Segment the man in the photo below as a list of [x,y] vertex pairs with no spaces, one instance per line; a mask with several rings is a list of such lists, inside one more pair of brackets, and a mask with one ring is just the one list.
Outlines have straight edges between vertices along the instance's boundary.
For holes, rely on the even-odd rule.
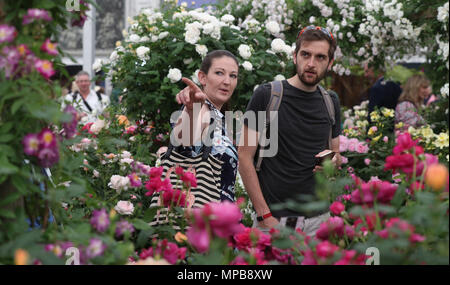
[[78,118],[80,122],[84,124],[92,122],[95,122],[98,116],[103,113],[104,109],[109,105],[110,101],[108,96],[102,94],[91,89],[91,84],[90,77],[88,73],[84,71],[80,71],[75,77],[75,81],[77,90],[72,93],[65,96],[63,104],[63,108],[68,104],[72,105],[76,109],[78,113]]
[[[320,27],[308,26],[299,33],[296,43],[296,48],[293,54],[293,60],[296,67],[296,74],[292,77],[283,81],[283,95],[278,114],[278,153],[273,157],[265,157],[262,162],[260,170],[257,174],[254,164],[254,160],[258,147],[248,142],[244,142],[244,138],[259,141],[259,133],[256,126],[250,126],[248,121],[244,121],[238,155],[239,159],[239,170],[245,187],[258,217],[258,227],[264,229],[272,228],[280,224],[290,224],[310,235],[314,235],[321,223],[328,219],[330,213],[307,213],[285,208],[281,210],[272,210],[273,205],[292,200],[300,201],[315,195],[315,181],[314,172],[322,168],[316,164],[316,157],[327,149],[331,127],[332,131],[331,149],[336,153],[332,159],[335,164],[340,164],[339,144],[340,126],[340,106],[336,94],[331,95],[335,112],[335,122],[333,126],[323,97],[318,88],[319,83],[330,69],[333,63],[336,46],[335,40],[329,31]],[[271,94],[270,84],[264,84],[256,89],[247,107],[247,111],[265,111]]]
[[365,63],[364,68],[364,76],[370,80],[370,82],[375,82],[369,90],[369,95],[368,93],[369,101],[368,108],[369,114],[368,118],[370,123],[370,113],[374,110],[375,106],[379,108],[384,107],[395,110],[399,97],[402,92],[400,85],[392,81],[386,81],[382,73],[376,73],[373,68],[367,63]]

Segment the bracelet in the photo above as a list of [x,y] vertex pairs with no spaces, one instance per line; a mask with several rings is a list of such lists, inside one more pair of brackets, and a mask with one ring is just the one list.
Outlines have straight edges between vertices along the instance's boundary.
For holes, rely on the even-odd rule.
[[257,221],[260,222],[267,218],[272,217],[272,213],[270,212],[262,216],[257,216]]

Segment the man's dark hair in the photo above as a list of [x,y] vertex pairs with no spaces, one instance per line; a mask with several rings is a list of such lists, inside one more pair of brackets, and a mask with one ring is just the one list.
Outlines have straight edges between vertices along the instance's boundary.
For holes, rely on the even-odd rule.
[[305,30],[298,38],[296,42],[295,54],[296,56],[298,52],[301,47],[302,42],[320,41],[324,40],[328,42],[330,46],[328,53],[329,60],[332,60],[334,58],[334,54],[337,46],[337,44],[336,40],[323,32],[323,31],[315,29],[308,29],[310,30]]
[[206,74],[208,74],[210,68],[212,64],[213,59],[224,57],[224,56],[232,58],[236,63],[239,67],[239,63],[235,55],[230,52],[226,50],[215,50],[208,53],[203,60],[201,65],[200,70]]

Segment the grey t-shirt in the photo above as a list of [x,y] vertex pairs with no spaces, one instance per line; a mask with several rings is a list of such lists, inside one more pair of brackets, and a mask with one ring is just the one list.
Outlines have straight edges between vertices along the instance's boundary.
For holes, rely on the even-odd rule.
[[[265,157],[262,162],[261,170],[257,173],[264,197],[269,206],[290,200],[304,201],[305,194],[315,195],[315,180],[313,171],[315,164],[315,155],[327,148],[331,123],[324,100],[319,90],[312,92],[305,92],[291,85],[284,79],[283,84],[283,96],[278,115],[278,153],[273,157]],[[271,95],[271,87],[270,82],[257,87],[247,107],[247,111],[265,111]],[[335,107],[335,123],[332,129],[332,138],[339,136],[341,131],[339,99],[334,92],[329,92]],[[275,217],[288,216],[313,216],[318,213],[305,213],[286,209],[279,211],[271,211]],[[243,121],[247,126],[249,122]],[[254,129],[255,126],[248,126]]]

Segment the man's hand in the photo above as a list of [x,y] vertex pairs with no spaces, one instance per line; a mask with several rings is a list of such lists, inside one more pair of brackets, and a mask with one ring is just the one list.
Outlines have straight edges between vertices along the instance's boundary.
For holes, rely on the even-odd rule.
[[272,217],[269,217],[269,218],[262,220],[264,221],[258,222],[258,227],[260,228],[269,229],[273,228],[279,224],[279,222],[276,218]]
[[187,109],[191,111],[193,108],[193,104],[196,103],[202,103],[206,100],[206,96],[202,90],[193,82],[189,79],[184,77],[183,76],[182,81],[188,85],[188,86],[179,92],[176,96],[176,101],[180,104],[181,104],[185,105]]
[[[331,160],[332,162],[335,166],[339,166],[340,164],[340,154],[335,152]],[[317,164],[313,170],[313,172],[321,171],[323,170],[323,166],[321,164]],[[319,157],[330,150],[327,149],[315,155],[316,160]]]

